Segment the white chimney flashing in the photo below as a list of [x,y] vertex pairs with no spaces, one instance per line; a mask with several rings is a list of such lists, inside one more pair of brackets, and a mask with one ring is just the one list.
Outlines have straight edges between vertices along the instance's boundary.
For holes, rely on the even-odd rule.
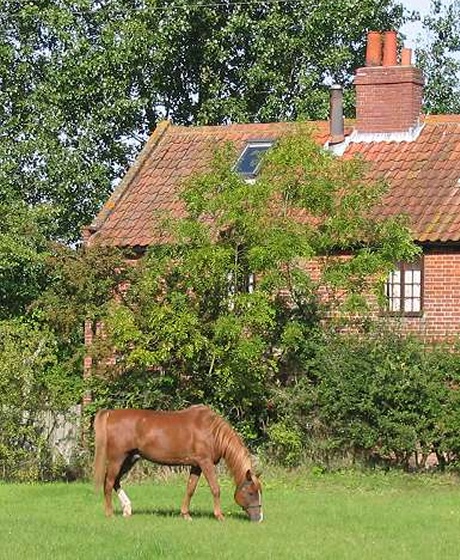
[[343,142],[336,144],[330,144],[327,142],[324,147],[333,153],[338,156],[342,156],[347,148],[352,143],[361,143],[366,144],[371,143],[394,142],[413,142],[418,138],[425,125],[423,124],[419,124],[414,127],[406,131],[388,132],[360,132],[355,129],[350,135],[346,136]]

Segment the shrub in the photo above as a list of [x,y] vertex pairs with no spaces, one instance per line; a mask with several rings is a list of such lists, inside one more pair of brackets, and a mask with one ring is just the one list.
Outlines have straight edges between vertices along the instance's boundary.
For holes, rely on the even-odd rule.
[[49,437],[52,431],[47,414],[66,411],[69,405],[79,399],[80,395],[78,384],[67,371],[59,369],[56,340],[52,333],[33,324],[20,320],[0,321],[0,391],[2,395],[1,410],[0,451],[0,478],[22,481],[45,480],[54,477],[55,468],[53,464],[55,455]]
[[[432,452],[437,453],[441,465],[456,463],[460,449],[460,390],[460,360],[458,348],[429,348],[418,339],[379,327],[367,333],[353,334],[326,333],[323,339],[317,338],[314,351],[308,354],[303,375],[292,378],[282,387],[273,392],[272,423],[267,430],[268,446],[279,461],[290,462],[293,455],[298,456],[297,447],[300,440],[304,448],[303,455],[311,460],[327,465],[345,457],[353,461],[384,462],[407,468],[414,463],[424,465],[427,456]],[[290,451],[288,434],[296,436]]]

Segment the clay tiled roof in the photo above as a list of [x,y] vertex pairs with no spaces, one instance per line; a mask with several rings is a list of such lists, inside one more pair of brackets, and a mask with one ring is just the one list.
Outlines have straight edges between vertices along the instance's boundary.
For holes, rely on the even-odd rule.
[[388,216],[403,213],[408,215],[414,239],[421,242],[439,242],[460,241],[460,115],[426,117],[423,128],[417,138],[411,142],[376,142],[350,144],[345,155],[359,154],[371,163],[371,176],[384,178],[391,188],[383,201],[381,212],[383,216]]
[[[176,194],[184,179],[207,165],[214,146],[229,141],[235,144],[237,151],[241,151],[248,141],[275,139],[293,129],[294,123],[252,124],[198,127],[178,127],[165,122],[160,124],[147,143],[137,160],[89,228],[89,243],[96,239],[106,244],[129,247],[145,247],[154,242],[154,227],[155,214],[165,210],[181,216],[183,210]],[[373,141],[367,137],[365,142],[360,142],[358,137],[347,145],[343,157],[359,154],[370,163],[370,175],[388,181],[390,188],[383,201],[381,212],[384,216],[406,213],[409,217],[414,238],[421,242],[460,242],[460,115],[426,117],[421,132],[411,141]],[[315,139],[322,145],[328,140],[329,126],[327,122],[312,123]]]

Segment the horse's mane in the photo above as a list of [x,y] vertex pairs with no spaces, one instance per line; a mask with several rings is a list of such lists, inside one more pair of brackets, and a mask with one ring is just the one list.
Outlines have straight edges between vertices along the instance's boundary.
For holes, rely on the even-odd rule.
[[228,467],[234,478],[236,483],[240,483],[247,471],[251,466],[251,461],[249,452],[239,435],[233,429],[227,421],[213,411],[209,409],[210,415],[211,430],[213,434],[216,448],[224,459]]

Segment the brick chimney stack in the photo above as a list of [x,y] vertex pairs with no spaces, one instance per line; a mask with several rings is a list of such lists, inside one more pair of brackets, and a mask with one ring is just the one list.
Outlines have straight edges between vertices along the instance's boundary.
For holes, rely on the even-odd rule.
[[418,126],[421,112],[424,80],[420,69],[413,66],[411,62],[411,49],[403,49],[399,65],[397,57],[397,35],[395,31],[388,31],[383,33],[372,31],[368,33],[368,39],[366,51],[366,66],[357,70],[355,78],[356,96],[356,128],[358,133],[394,133],[407,132]]

